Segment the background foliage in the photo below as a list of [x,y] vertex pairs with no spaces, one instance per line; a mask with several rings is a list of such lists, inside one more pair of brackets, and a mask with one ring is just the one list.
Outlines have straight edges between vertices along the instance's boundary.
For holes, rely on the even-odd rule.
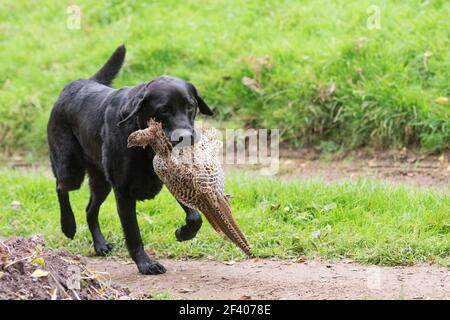
[[[43,155],[47,152],[45,131],[50,108],[65,84],[72,80],[92,75],[119,44],[126,43],[128,51],[125,67],[115,83],[116,87],[147,81],[160,74],[170,74],[193,81],[210,104],[218,113],[218,120],[231,120],[237,125],[280,128],[283,140],[296,147],[310,145],[332,150],[365,146],[384,147],[418,146],[426,150],[439,151],[450,146],[450,108],[445,98],[449,96],[450,36],[450,1],[297,1],[291,0],[277,1],[113,1],[109,0],[57,1],[31,1],[19,0],[0,2],[0,143],[2,151]],[[82,9],[81,30],[71,30],[67,26],[67,6],[76,4]],[[367,26],[368,8],[372,5],[380,6],[381,14],[381,29],[369,30]],[[244,85],[243,77],[255,80]]]

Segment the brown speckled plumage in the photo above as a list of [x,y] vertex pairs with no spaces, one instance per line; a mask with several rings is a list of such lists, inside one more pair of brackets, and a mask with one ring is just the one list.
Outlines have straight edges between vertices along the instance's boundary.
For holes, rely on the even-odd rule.
[[216,231],[230,240],[243,250],[248,256],[252,256],[250,245],[234,219],[228,199],[224,192],[224,177],[222,167],[218,157],[220,145],[214,129],[204,129],[200,131],[201,139],[193,146],[178,147],[173,148],[165,135],[161,124],[151,119],[148,124],[148,128],[134,132],[128,138],[128,147],[150,145],[156,154],[153,161],[155,172],[175,197],[185,205],[203,213],[209,222]]

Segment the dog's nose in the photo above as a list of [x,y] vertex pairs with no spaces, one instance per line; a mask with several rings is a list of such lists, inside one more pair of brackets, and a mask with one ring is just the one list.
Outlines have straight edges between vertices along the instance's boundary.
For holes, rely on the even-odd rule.
[[195,141],[195,137],[194,132],[193,130],[183,129],[178,129],[173,132],[171,141],[174,146],[180,144],[184,146],[194,145]]

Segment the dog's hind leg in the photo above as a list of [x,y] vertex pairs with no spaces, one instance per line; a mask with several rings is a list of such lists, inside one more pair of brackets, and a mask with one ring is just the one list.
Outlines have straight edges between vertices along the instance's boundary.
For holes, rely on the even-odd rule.
[[76,223],[69,199],[69,191],[75,190],[79,189],[84,179],[85,171],[83,152],[81,147],[69,128],[60,122],[52,121],[49,124],[48,134],[50,153],[50,158],[53,172],[56,178],[56,187],[60,208],[60,220],[63,233],[69,238],[73,239],[76,232]]
[[83,172],[79,172],[77,176],[63,177],[57,177],[57,185],[56,189],[58,197],[60,208],[60,217],[61,227],[63,232],[68,238],[73,239],[75,235],[76,231],[76,223],[75,219],[74,214],[71,207],[69,197],[69,191],[75,190],[79,189],[81,185],[84,178],[84,169]]
[[91,194],[89,203],[86,209],[87,219],[88,225],[93,238],[94,249],[97,255],[103,256],[111,252],[113,248],[112,245],[107,242],[102,234],[98,219],[99,211],[101,205],[107,197],[111,190],[111,187],[101,171],[89,165],[87,167],[89,179],[89,183]]
[[57,185],[56,189],[58,197],[60,208],[60,217],[61,227],[63,232],[68,238],[73,239],[75,235],[76,231],[76,223],[75,219],[74,214],[71,207],[69,197],[69,191],[75,190],[79,189],[84,178],[84,172],[82,173],[80,172],[77,176],[69,177],[70,178],[64,177],[57,177]]
[[74,215],[70,204],[68,192],[62,191],[57,185],[57,193],[60,206],[60,219],[61,227],[63,232],[68,238],[73,239],[75,235],[76,231],[76,223]]

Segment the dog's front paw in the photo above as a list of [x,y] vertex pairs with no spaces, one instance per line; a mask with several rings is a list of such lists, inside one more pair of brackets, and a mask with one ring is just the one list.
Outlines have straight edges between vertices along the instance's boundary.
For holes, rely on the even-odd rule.
[[95,251],[98,256],[104,256],[111,252],[113,250],[113,246],[107,242],[105,240],[104,242],[94,243],[94,247]]
[[181,242],[183,241],[187,241],[192,239],[196,236],[197,232],[187,228],[184,226],[185,227],[178,228],[175,232],[175,234],[177,241]]
[[147,261],[148,262],[138,263],[137,265],[139,272],[146,275],[153,275],[162,274],[166,272],[166,268],[162,265],[157,262],[153,262]]

